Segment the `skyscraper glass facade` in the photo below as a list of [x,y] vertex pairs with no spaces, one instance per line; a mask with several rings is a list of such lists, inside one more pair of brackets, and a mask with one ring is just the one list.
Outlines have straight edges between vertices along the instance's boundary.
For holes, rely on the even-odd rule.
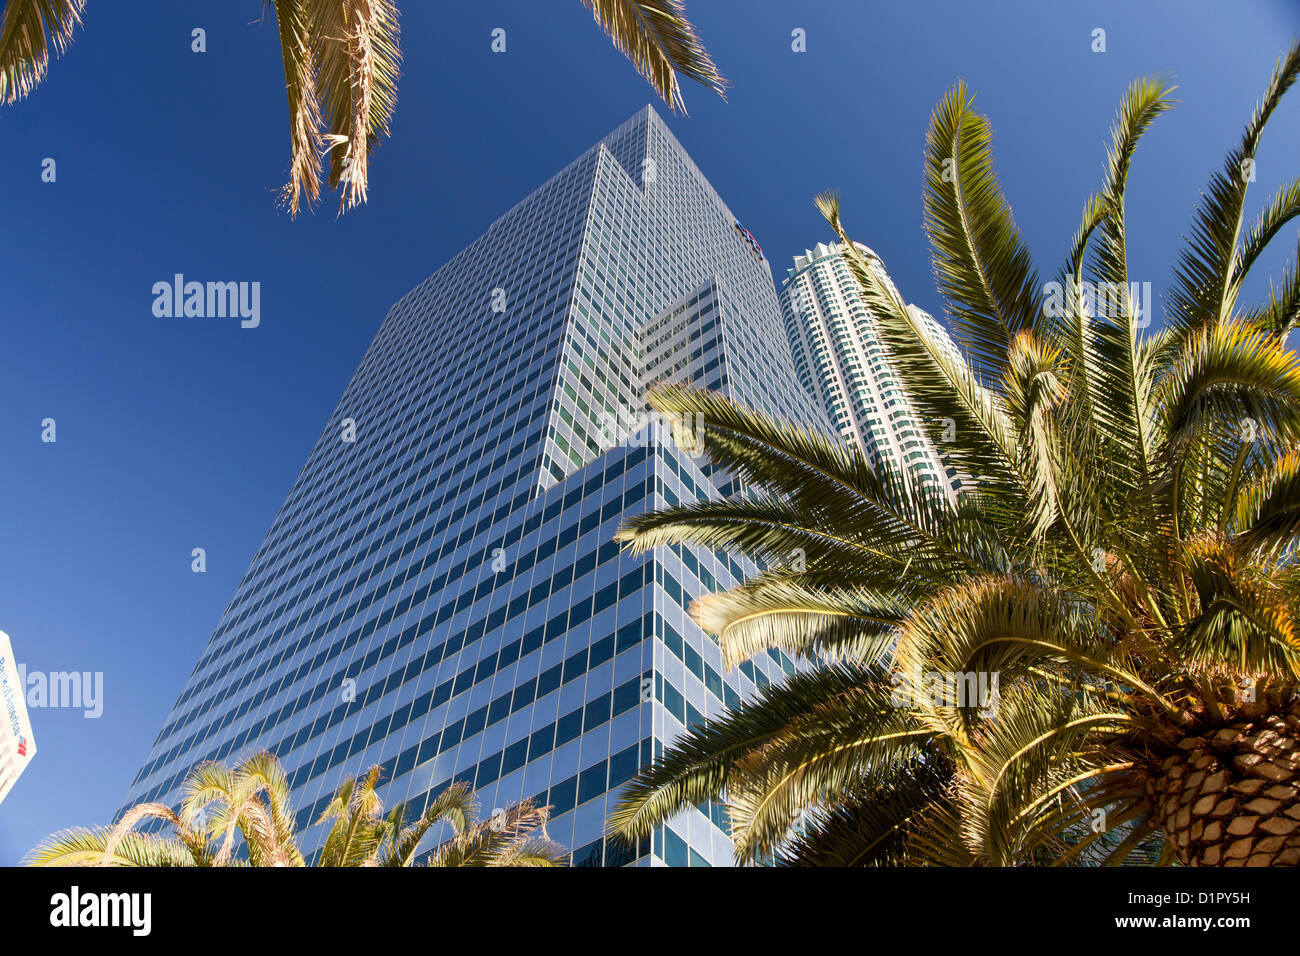
[[176,801],[184,774],[200,759],[232,760],[268,747],[287,767],[305,852],[324,838],[315,821],[342,780],[381,764],[385,805],[407,801],[414,812],[454,779],[473,783],[487,812],[529,797],[552,807],[551,838],[571,849],[577,865],[720,865],[732,860],[719,806],[692,808],[636,849],[603,840],[604,823],[620,786],[677,735],[794,670],[791,660],[771,652],[724,674],[718,649],[685,611],[693,596],[732,585],[755,569],[747,558],[676,547],[633,558],[611,540],[627,516],[717,493],[725,479],[688,451],[637,428],[646,385],[667,378],[718,388],[753,406],[830,432],[830,424],[796,379],[768,264],[653,109],[646,107],[491,225],[483,235],[393,306],[324,429],[131,788],[126,802]]

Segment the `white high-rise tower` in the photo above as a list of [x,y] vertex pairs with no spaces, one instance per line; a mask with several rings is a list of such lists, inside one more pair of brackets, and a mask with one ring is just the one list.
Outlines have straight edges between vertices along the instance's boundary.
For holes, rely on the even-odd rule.
[[[838,243],[820,243],[795,259],[778,295],[798,374],[806,390],[821,401],[827,414],[844,439],[858,444],[872,463],[898,474],[914,491],[955,501],[960,480],[945,464],[929,433],[943,424],[922,422],[909,400],[878,331],[875,316],[868,307]],[[939,342],[957,356],[945,329],[927,313],[913,305],[908,307]],[[894,288],[879,257],[866,246],[855,244],[882,278]]]

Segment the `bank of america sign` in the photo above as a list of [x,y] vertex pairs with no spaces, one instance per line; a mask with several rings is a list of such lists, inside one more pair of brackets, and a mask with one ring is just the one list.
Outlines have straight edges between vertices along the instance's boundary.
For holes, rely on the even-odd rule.
[[7,634],[0,630],[0,801],[2,801],[36,753],[36,748],[26,709],[23,691],[11,644]]

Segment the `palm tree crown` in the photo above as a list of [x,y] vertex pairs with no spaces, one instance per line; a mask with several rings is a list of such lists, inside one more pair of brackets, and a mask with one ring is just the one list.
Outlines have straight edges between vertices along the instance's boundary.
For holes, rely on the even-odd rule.
[[[32,866],[305,866],[308,862],[300,850],[290,803],[289,780],[277,758],[262,750],[232,769],[214,761],[197,764],[185,778],[179,811],[154,802],[131,807],[113,827],[76,828],[51,835],[30,853],[25,862]],[[452,783],[429,802],[423,813],[411,820],[405,803],[386,814],[377,791],[381,773],[377,767],[341,786],[316,823],[333,821],[313,864],[326,867],[488,866],[558,866],[567,858],[564,850],[544,836],[550,809],[526,801],[494,813],[488,820],[478,821],[478,806],[468,784]],[[446,823],[453,832],[421,861],[417,852],[436,826]],[[172,834],[142,833],[135,828],[145,820],[159,820],[171,825]]]
[[774,646],[806,659],[801,672],[686,736],[630,784],[609,825],[624,838],[639,838],[691,803],[725,799],[739,859],[812,864],[1122,862],[1153,849],[1165,863],[1253,865],[1300,863],[1300,642],[1297,638],[1300,511],[1300,357],[1285,344],[1300,315],[1300,271],[1293,266],[1267,304],[1241,303],[1242,285],[1267,244],[1300,210],[1300,179],[1279,191],[1250,229],[1242,223],[1248,174],[1267,120],[1300,71],[1300,43],[1283,56],[1244,135],[1206,191],[1177,271],[1163,326],[1153,331],[1129,280],[1124,189],[1138,140],[1170,103],[1171,88],[1159,80],[1134,81],[1119,108],[1102,179],[1054,282],[1042,283],[992,170],[990,125],[961,83],[934,110],[926,144],[924,205],[934,267],[962,358],[943,349],[848,239],[834,193],[818,197],[921,417],[956,434],[940,450],[967,481],[957,503],[914,496],[895,475],[875,473],[860,451],[741,407],[721,396],[670,384],[652,390],[652,405],[676,419],[694,414],[708,455],[750,489],[722,502],[697,502],[637,517],[620,534],[637,550],[671,543],[742,549],[760,556],[770,569],[733,590],[697,600],[692,613],[718,640],[729,665]]

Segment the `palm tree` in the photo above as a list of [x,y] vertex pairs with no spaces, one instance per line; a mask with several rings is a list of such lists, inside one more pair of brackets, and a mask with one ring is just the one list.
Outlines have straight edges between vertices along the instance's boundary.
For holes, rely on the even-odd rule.
[[1295,865],[1300,862],[1300,451],[1300,359],[1285,343],[1300,318],[1300,270],[1293,263],[1267,304],[1239,302],[1242,285],[1271,239],[1300,211],[1300,179],[1281,189],[1249,229],[1242,221],[1249,173],[1266,122],[1300,70],[1300,42],[1281,60],[1247,129],[1201,200],[1160,330],[1147,332],[1129,283],[1124,186],[1139,137],[1172,104],[1163,81],[1135,80],[1117,112],[1102,188],[1089,201],[1055,286],[1041,284],[992,169],[990,127],[961,83],[935,108],[927,137],[924,206],[935,269],[962,358],[944,351],[848,238],[835,194],[818,197],[921,417],[957,433],[944,455],[966,479],[957,503],[913,495],[896,475],[875,473],[858,449],[753,412],[718,395],[673,385],[652,389],[651,404],[674,421],[695,421],[707,454],[749,488],[725,501],[687,504],[634,518],[619,534],[636,550],[675,544],[749,551],[770,568],[737,588],[697,600],[692,614],[719,642],[727,666],[774,646],[806,660],[799,672],[681,739],[630,783],[610,820],[610,833],[637,840],[690,804],[724,799],[741,861],[767,857],[794,864],[964,864],[1123,863],[1154,847],[1160,862],[1193,865]]
[[[324,160],[328,159],[328,188],[341,188],[339,213],[367,200],[369,152],[387,135],[396,104],[401,57],[398,9],[395,0],[263,0],[263,8],[272,7],[279,32],[289,110],[291,153],[290,176],[281,196],[291,215],[319,200]],[[683,0],[582,0],[602,29],[672,110],[685,110],[678,74],[699,82],[723,96],[727,85],[687,18]],[[61,56],[81,22],[87,0],[8,0],[0,17],[0,102],[12,103],[30,94],[48,72],[51,46]]]
[[[122,866],[167,867],[248,865],[255,866],[304,866],[308,863],[298,848],[287,777],[276,757],[262,750],[233,769],[212,761],[196,765],[184,780],[179,811],[155,802],[135,805],[113,827],[75,828],[51,835],[27,856],[28,866]],[[436,796],[420,816],[408,824],[405,804],[386,815],[376,791],[381,771],[376,767],[361,777],[344,783],[317,822],[334,821],[314,865],[323,866],[417,866],[417,851],[429,832],[439,823],[449,823],[454,835],[428,855],[428,866],[562,866],[564,851],[543,836],[549,810],[525,802],[500,811],[487,821],[476,823],[477,805],[469,786],[457,781]],[[134,828],[149,818],[169,823],[174,834],[141,833]],[[237,858],[236,836],[241,838],[247,861]],[[540,827],[543,837],[532,835]]]
[[[318,822],[335,821],[320,851],[319,866],[374,866],[401,867],[415,865],[418,848],[435,824],[450,823],[454,835],[425,858],[428,866],[561,866],[567,854],[543,835],[549,812],[527,800],[492,815],[488,820],[477,820],[477,806],[468,783],[454,782],[431,801],[422,815],[408,824],[405,805],[398,806],[386,816],[376,790],[380,775],[377,766],[361,778],[343,784]],[[533,832],[540,829],[543,836],[535,837]]]

